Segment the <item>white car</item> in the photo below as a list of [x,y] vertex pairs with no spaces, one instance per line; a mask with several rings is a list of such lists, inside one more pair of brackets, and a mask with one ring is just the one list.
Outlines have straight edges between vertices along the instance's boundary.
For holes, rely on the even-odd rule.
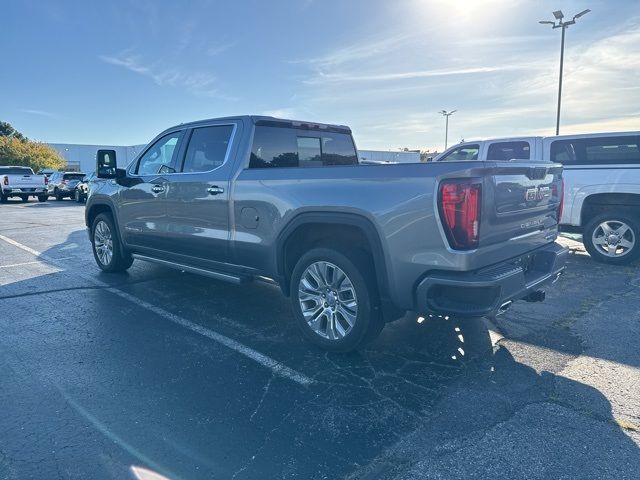
[[35,175],[33,171],[30,167],[16,166],[0,166],[0,202],[5,203],[9,197],[17,197],[21,198],[23,202],[27,202],[30,196],[36,196],[41,203],[47,201],[47,186],[48,180],[46,176],[42,175]]
[[621,132],[574,135],[562,135],[550,137],[527,137],[488,139],[479,141],[466,141],[448,149],[436,157],[434,161],[490,160],[507,161],[514,159],[554,161],[564,165],[564,207],[560,223],[566,231],[579,230],[582,234],[585,247],[594,259],[611,264],[627,264],[640,257],[640,132]]

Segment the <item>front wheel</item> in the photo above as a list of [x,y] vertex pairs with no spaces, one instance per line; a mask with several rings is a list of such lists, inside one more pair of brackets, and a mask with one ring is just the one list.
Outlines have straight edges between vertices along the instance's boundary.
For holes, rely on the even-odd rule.
[[603,263],[617,265],[627,265],[640,257],[640,222],[634,215],[624,212],[619,214],[612,211],[602,213],[593,217],[585,227],[583,235],[583,242],[587,251],[596,260]]
[[76,189],[75,192],[75,201],[78,203],[82,203],[83,201],[83,197],[79,190]]
[[303,334],[308,340],[324,349],[334,351],[350,351],[377,337],[384,325],[379,306],[379,298],[371,259],[365,254],[357,250],[341,251],[329,248],[315,248],[301,257],[294,268],[291,280],[291,298],[297,323]]
[[21,202],[26,203],[29,201],[29,196],[27,195],[21,195],[20,198],[21,198]]
[[127,254],[123,254],[123,250],[112,219],[110,215],[106,214],[100,214],[94,220],[91,231],[91,240],[93,253],[97,264],[103,271],[111,273],[124,272],[133,264],[133,258]]
[[62,201],[63,199],[63,197],[61,193],[56,189],[54,192],[54,194],[56,201]]
[[38,197],[38,201],[41,202],[46,202],[48,199],[48,195],[39,195]]

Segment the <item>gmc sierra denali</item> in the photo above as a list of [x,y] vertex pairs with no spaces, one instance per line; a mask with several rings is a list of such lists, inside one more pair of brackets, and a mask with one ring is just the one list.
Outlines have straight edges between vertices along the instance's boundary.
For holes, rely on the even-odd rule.
[[350,128],[343,126],[293,121],[259,116],[241,116],[200,121],[171,127],[156,137],[126,169],[117,168],[114,150],[98,151],[96,173],[100,179],[90,191],[85,216],[96,262],[105,272],[122,272],[138,259],[239,284],[263,277],[276,281],[291,300],[297,324],[309,340],[325,349],[347,351],[377,336],[385,322],[400,317],[405,311],[474,317],[497,314],[515,300],[541,301],[545,294],[540,288],[555,281],[563,270],[566,250],[555,242],[562,196],[561,165],[549,162],[507,161],[482,162],[472,161],[377,166],[359,164]]

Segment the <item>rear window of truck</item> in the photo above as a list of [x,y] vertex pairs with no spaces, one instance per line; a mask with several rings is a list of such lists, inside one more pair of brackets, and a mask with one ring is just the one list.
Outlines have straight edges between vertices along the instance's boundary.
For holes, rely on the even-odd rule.
[[32,169],[28,167],[0,167],[0,175],[33,175],[34,173]]
[[63,177],[64,180],[82,180],[85,176],[85,174],[83,173],[80,173],[76,174],[64,174]]
[[507,161],[513,159],[526,160],[530,160],[530,144],[526,141],[511,141],[509,142],[496,142],[489,145],[487,156],[487,160]]
[[551,142],[551,160],[566,165],[600,165],[623,164],[640,164],[640,151],[638,137],[634,136],[619,136],[615,137],[604,137],[558,140]]
[[254,168],[289,167],[308,167],[346,165],[354,165],[358,163],[356,151],[351,135],[345,133],[312,131],[301,129],[256,125],[249,167]]

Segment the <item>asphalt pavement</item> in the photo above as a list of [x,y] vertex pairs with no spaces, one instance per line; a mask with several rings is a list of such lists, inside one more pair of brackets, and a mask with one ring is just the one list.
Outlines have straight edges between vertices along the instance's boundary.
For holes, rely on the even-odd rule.
[[328,354],[306,343],[297,332],[288,302],[276,286],[261,282],[237,286],[137,261],[126,275],[105,275],[95,266],[83,221],[84,207],[70,201],[23,204],[12,200],[0,209],[0,479],[115,478],[161,479],[376,478],[639,478],[640,466],[640,268],[598,265],[571,239],[561,240],[574,249],[567,274],[550,289],[546,303],[520,303],[492,322],[421,317],[413,313],[387,326],[378,340],[360,353]]

